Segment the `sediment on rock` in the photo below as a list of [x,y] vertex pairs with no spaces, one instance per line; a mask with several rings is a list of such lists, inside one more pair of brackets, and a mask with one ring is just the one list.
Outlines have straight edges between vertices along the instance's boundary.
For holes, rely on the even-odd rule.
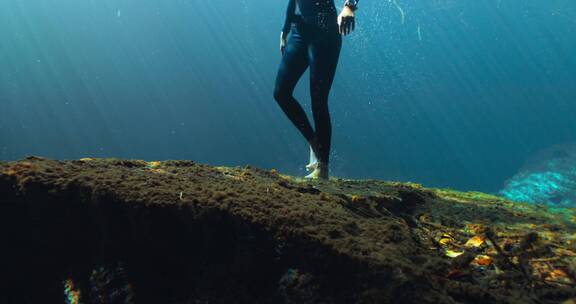
[[[528,222],[540,225],[554,216],[547,213],[538,214],[505,207],[505,201],[490,202],[484,196],[476,199],[410,184],[335,179],[328,182],[302,181],[270,171],[253,168],[235,168],[213,167],[188,161],[145,162],[140,160],[92,159],[61,161],[30,157],[21,161],[0,163],[0,225],[3,242],[0,303],[57,303],[78,301],[85,303],[439,303],[551,303],[576,297],[569,267],[560,268],[566,275],[564,285],[552,284],[542,287],[530,277],[493,280],[509,284],[491,287],[473,267],[445,256],[450,244],[458,245],[458,233],[466,227],[465,221],[476,220],[496,232],[505,218],[494,215],[494,223],[490,222],[494,211],[517,213],[534,218]],[[494,263],[485,267],[487,272],[500,263],[487,245],[476,249],[473,259],[482,253],[493,254]],[[574,223],[559,217],[555,224],[569,234],[574,232]],[[522,274],[511,261],[511,270],[500,270],[511,276]],[[453,239],[451,243],[432,234],[448,232]],[[568,243],[562,250],[575,250]]]

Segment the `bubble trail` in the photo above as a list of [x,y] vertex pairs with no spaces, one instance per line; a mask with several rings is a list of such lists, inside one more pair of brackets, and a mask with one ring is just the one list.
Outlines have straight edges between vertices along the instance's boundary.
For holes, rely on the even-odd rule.
[[401,16],[401,24],[404,24],[405,20],[405,13],[401,6],[398,4],[396,0],[389,0],[390,3],[394,4],[394,5],[398,10]]

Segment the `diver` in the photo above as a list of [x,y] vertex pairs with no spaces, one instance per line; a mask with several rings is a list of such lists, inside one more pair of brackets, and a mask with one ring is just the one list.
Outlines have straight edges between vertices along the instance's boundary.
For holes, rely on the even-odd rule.
[[[328,106],[328,98],[336,70],[342,44],[342,35],[349,35],[355,28],[355,12],[357,8],[358,0],[346,0],[342,11],[338,14],[333,0],[289,0],[284,24],[280,38],[280,49],[282,56],[275,83],[274,97],[283,111],[306,139],[310,147],[310,160],[305,169],[312,172],[305,178],[318,179],[328,179],[328,169],[331,141],[332,128]],[[310,67],[310,88],[312,109],[314,121],[314,130],[305,112],[293,96],[293,92],[297,83],[308,67]],[[297,7],[301,14],[296,14]]]

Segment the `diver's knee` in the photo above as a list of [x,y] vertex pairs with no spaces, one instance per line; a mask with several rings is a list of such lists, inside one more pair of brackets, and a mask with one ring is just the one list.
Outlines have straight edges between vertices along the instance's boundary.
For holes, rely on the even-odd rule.
[[323,112],[328,111],[328,98],[313,98],[312,104],[311,106],[313,111],[316,112]]
[[273,95],[274,99],[279,103],[281,103],[285,102],[290,99],[289,98],[290,94],[283,90],[279,87],[276,87],[274,90]]

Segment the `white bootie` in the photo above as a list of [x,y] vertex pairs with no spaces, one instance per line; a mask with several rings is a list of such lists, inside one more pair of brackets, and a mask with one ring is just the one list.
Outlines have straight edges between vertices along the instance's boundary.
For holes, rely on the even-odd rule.
[[318,163],[317,163],[314,169],[310,174],[305,176],[306,179],[323,179],[328,180],[328,167],[325,165]]
[[306,165],[306,169],[307,171],[311,171],[315,170],[318,166],[318,161],[316,156],[312,148],[312,146],[310,146],[310,159],[309,164]]

